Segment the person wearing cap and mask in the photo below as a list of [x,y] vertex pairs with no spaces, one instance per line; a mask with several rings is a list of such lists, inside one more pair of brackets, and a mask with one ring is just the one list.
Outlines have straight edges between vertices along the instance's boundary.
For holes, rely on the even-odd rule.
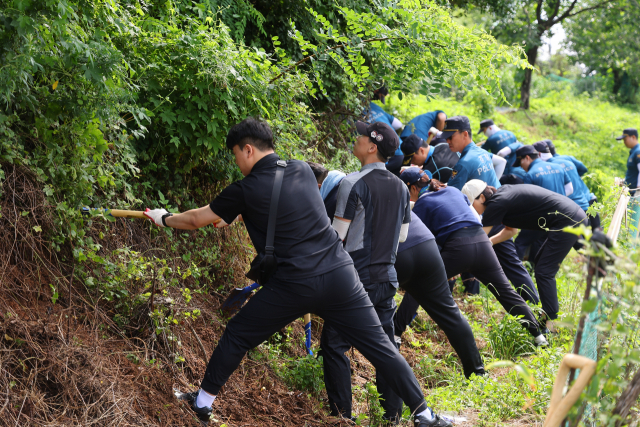
[[579,237],[574,234],[562,231],[566,227],[578,227],[587,221],[584,211],[569,198],[539,186],[529,184],[513,185],[505,185],[498,189],[478,180],[472,180],[466,184],[465,192],[473,198],[473,206],[482,217],[482,222],[485,232],[489,233],[495,225],[504,225],[505,229],[490,239],[494,245],[514,237],[518,230],[549,231],[546,238],[537,254],[534,272],[548,331],[554,331],[553,320],[557,319],[559,309],[555,276],[559,270],[561,264]]
[[[548,146],[547,141],[542,140],[533,144],[534,148],[540,153],[540,160],[559,165],[564,168],[572,184],[573,191],[568,197],[581,207],[586,213],[590,205],[589,201],[591,197],[591,192],[580,177],[574,162],[567,158],[569,156],[561,156],[553,157]],[[599,221],[594,217],[587,215],[589,219],[589,223],[594,229],[599,227]],[[579,249],[582,245],[578,242],[575,249]]]
[[[452,277],[467,271],[484,283],[507,312],[515,316],[523,316],[523,325],[533,336],[537,345],[546,345],[547,341],[540,332],[539,325],[532,312],[521,296],[516,293],[509,283],[492,248],[492,243],[483,230],[478,216],[471,208],[468,198],[456,188],[445,185],[425,174],[420,174],[417,168],[409,168],[402,173],[400,178],[407,184],[411,195],[411,200],[415,202],[413,211],[434,235],[437,243],[441,248],[441,256],[444,263],[447,277]],[[403,312],[404,300],[399,310]],[[421,176],[416,181],[416,176]],[[415,315],[415,311],[409,314]]]
[[[554,164],[548,164],[541,160],[538,151],[531,145],[524,145],[516,150],[516,159],[513,164],[514,168],[520,166],[525,170],[526,174],[523,178],[525,184],[537,185],[541,187],[565,196],[569,195],[573,193],[573,186],[567,173],[562,166]],[[515,244],[518,256],[522,261],[526,258],[533,263],[536,255],[547,236],[545,230],[522,230],[515,240]]]
[[498,154],[500,150],[518,141],[517,138],[512,132],[505,130],[501,130],[498,126],[494,124],[494,120],[487,119],[480,122],[480,129],[477,133],[484,133],[487,139],[480,148],[482,148],[494,154]]
[[[398,284],[397,274],[394,268],[398,244],[406,240],[411,219],[410,197],[405,185],[385,168],[385,163],[398,147],[398,136],[390,126],[381,122],[372,123],[356,122],[356,129],[360,135],[354,143],[353,152],[362,165],[360,172],[342,178],[339,185],[335,212],[332,225],[354,262],[354,266],[374,308],[388,340],[397,349],[394,339],[393,318],[396,307],[394,298]],[[345,354],[351,347],[350,342],[346,340],[339,329],[333,327],[331,323],[325,323],[322,333],[320,346],[323,359],[325,385],[332,415],[352,419],[352,403],[350,362]],[[408,395],[410,390],[402,388],[402,393],[395,393],[390,386],[388,380],[376,372],[376,382],[385,416],[390,420],[396,420],[403,401],[398,394]],[[416,426],[433,427],[451,426],[449,422],[432,413],[429,408],[421,408],[416,415]]]
[[[452,174],[453,168],[459,160],[459,155],[451,151],[446,143],[435,146],[431,146],[428,141],[421,138],[417,134],[412,134],[404,139],[401,149],[403,153],[403,159],[402,166],[417,165],[430,172],[432,176],[444,183],[448,182]],[[396,175],[400,174],[398,169]]]
[[[628,128],[623,131],[623,135],[616,138],[616,140],[622,140],[626,147],[630,150],[627,162],[627,170],[625,178],[625,182],[629,189],[632,197],[629,203],[629,209],[635,211],[632,215],[632,223],[639,229],[640,215],[640,193],[636,191],[640,186],[640,144],[638,144],[638,133],[637,129],[632,128]],[[639,234],[636,231],[636,236]]]
[[[548,139],[542,140],[547,146],[552,157],[552,162],[556,162],[556,160],[564,160],[573,163],[580,178],[588,172],[588,168],[580,161],[576,157],[568,155],[561,155],[556,152],[556,148],[552,141]],[[601,224],[601,220],[598,212],[596,212],[594,216],[589,215],[589,219],[590,225],[594,230],[598,229],[602,229]],[[589,206],[593,205],[594,203],[598,201],[597,196],[589,190],[588,201]]]
[[[472,374],[484,375],[484,366],[471,329],[452,297],[445,270],[434,236],[412,211],[407,239],[399,244],[395,265],[399,285],[405,292],[402,309],[395,312],[393,320],[396,345],[400,346],[401,336],[413,319],[413,314],[420,305],[443,331],[461,360],[464,373],[467,378]],[[334,195],[331,193],[324,200],[328,216],[333,219],[336,205]],[[325,174],[326,169],[318,164],[318,170],[313,169],[317,176],[327,176],[321,188],[325,188],[325,183],[330,177],[331,173]],[[430,177],[430,172],[411,168],[418,171],[419,175],[426,174]],[[397,407],[389,412],[399,412],[401,408]],[[412,311],[407,316],[406,311]]]
[[472,140],[471,136],[472,132],[469,120],[466,116],[455,116],[446,120],[442,136],[447,142],[451,151],[460,153],[460,159],[454,168],[451,178],[447,184],[460,190],[469,179],[479,179],[484,181],[493,186],[500,186],[491,158],[488,153],[475,145]]
[[418,116],[409,121],[400,135],[403,141],[407,137],[413,134],[424,140],[429,140],[429,132],[431,128],[435,128],[440,131],[443,130],[447,116],[444,112],[440,110],[429,112]]

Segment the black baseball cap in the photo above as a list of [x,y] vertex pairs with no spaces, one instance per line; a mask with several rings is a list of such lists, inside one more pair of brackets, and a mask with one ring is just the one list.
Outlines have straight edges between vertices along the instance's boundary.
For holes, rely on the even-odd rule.
[[399,138],[397,134],[388,124],[381,122],[376,122],[369,124],[357,120],[356,125],[357,132],[361,135],[368,136],[374,144],[376,144],[380,154],[387,159],[391,157],[397,149],[399,145]]
[[409,165],[414,155],[423,144],[424,140],[415,134],[412,134],[404,138],[401,147],[404,157],[403,165]]
[[514,163],[513,162],[513,167],[517,167],[521,166],[521,160],[528,155],[534,154],[538,154],[538,152],[534,147],[533,145],[524,145],[516,150],[516,159]]
[[539,141],[533,144],[533,146],[537,152],[542,153],[550,153],[550,150],[545,140],[541,141]]
[[637,129],[633,128],[628,128],[623,130],[623,135],[615,138],[617,139],[615,140],[621,140],[626,136],[636,136],[634,137],[638,138],[638,133]]
[[492,119],[485,119],[480,122],[480,130],[476,133],[478,134],[482,133],[484,129],[488,128],[490,126],[494,125],[494,123]]
[[455,132],[460,131],[468,131],[470,135],[472,133],[470,123],[468,117],[464,116],[456,116],[449,118],[445,121],[445,125],[441,137],[446,140],[452,136]]
[[500,179],[499,181],[501,185],[513,185],[524,184],[524,183],[523,179],[518,176],[514,174],[509,174],[507,175],[503,175]]
[[545,142],[549,149],[549,151],[554,157],[556,154],[556,150],[555,146],[551,140],[547,139],[544,139],[546,140],[542,140]]

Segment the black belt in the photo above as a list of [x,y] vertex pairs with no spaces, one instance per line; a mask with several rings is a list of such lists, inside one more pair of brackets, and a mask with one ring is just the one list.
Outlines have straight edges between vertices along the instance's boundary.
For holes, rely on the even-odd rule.
[[485,234],[482,228],[479,224],[478,226],[471,226],[462,228],[457,230],[453,232],[448,236],[447,241],[454,238],[468,237],[472,237],[481,234]]

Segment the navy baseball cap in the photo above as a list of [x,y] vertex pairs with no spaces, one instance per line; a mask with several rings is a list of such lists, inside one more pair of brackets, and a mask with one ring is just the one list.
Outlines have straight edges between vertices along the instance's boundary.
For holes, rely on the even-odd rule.
[[376,122],[369,124],[357,120],[356,125],[357,132],[361,135],[369,137],[373,143],[377,145],[378,150],[382,156],[388,159],[392,156],[399,146],[399,138],[397,134],[388,124],[381,122]]
[[636,136],[634,137],[638,138],[638,133],[637,129],[633,128],[628,128],[623,130],[623,135],[615,138],[617,139],[615,140],[621,140],[626,136]]
[[556,156],[556,150],[555,146],[551,140],[547,139],[545,140],[543,140],[547,145],[552,156]]
[[541,141],[539,141],[533,144],[533,146],[536,150],[537,152],[542,153],[550,153],[550,150],[545,140]]
[[534,154],[538,154],[538,152],[534,147],[533,145],[524,145],[516,150],[516,159],[514,163],[513,162],[513,167],[517,167],[521,166],[521,160],[528,155]]
[[424,140],[415,134],[412,134],[404,138],[401,147],[404,157],[403,165],[409,165],[414,155],[423,144]]
[[523,179],[518,176],[514,174],[509,174],[507,175],[503,175],[500,179],[499,181],[501,185],[511,185],[524,184],[524,183]]
[[471,132],[472,134],[470,123],[468,117],[464,116],[456,116],[449,118],[445,121],[445,125],[441,137],[446,140],[450,138],[452,135],[458,131],[468,131],[471,136]]
[[400,179],[408,186],[412,185],[419,181],[422,177],[426,175],[431,181],[432,175],[430,171],[422,170],[417,167],[411,167],[404,170],[400,175]]
[[490,126],[494,125],[494,123],[492,119],[486,119],[480,122],[480,130],[476,133],[478,134],[482,133],[484,129],[488,128]]

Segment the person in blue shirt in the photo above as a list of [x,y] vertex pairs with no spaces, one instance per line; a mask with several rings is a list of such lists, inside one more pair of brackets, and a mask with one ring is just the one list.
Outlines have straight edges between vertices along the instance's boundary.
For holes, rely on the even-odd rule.
[[[401,149],[404,155],[402,165],[404,166],[417,165],[422,167],[424,171],[429,171],[432,176],[441,182],[447,183],[452,175],[453,169],[459,160],[459,155],[451,151],[446,143],[435,146],[430,145],[427,141],[414,134],[412,134],[405,138],[403,145]],[[399,177],[399,168],[397,175]]]
[[538,151],[531,145],[526,145],[516,150],[516,160],[513,166],[520,166],[527,172],[524,178],[524,183],[536,185],[565,196],[570,196],[574,191],[573,185],[565,169],[561,165],[547,163],[540,159]]
[[[538,151],[531,145],[525,145],[516,150],[516,159],[514,163],[514,167],[521,166],[526,172],[523,180],[525,184],[533,184],[562,195],[567,196],[573,193],[573,186],[566,172],[562,166],[555,164],[548,164],[540,159]],[[529,262],[535,262],[535,258],[547,236],[545,230],[522,230],[514,241],[518,257],[523,260],[528,257]]]
[[588,172],[588,168],[580,161],[576,157],[568,155],[561,155],[557,154],[555,146],[551,140],[547,139],[542,140],[547,146],[552,157],[557,158],[555,157],[566,159],[571,161],[575,166],[579,176],[581,177]]
[[481,122],[478,134],[484,133],[487,139],[481,147],[482,148],[494,154],[498,154],[499,151],[509,145],[517,142],[516,136],[510,131],[500,129],[491,119],[486,119]]
[[[588,172],[588,168],[580,161],[573,156],[567,155],[561,155],[556,152],[555,146],[551,140],[546,139],[541,141],[544,142],[549,150],[551,157],[548,161],[557,162],[561,161],[564,163],[570,162],[574,166],[578,176],[581,177]],[[593,230],[602,230],[601,223],[601,219],[598,212],[595,212],[595,215],[588,214],[589,224]],[[588,203],[589,207],[598,201],[596,195],[592,193],[580,178],[582,191],[586,190]],[[547,160],[543,158],[548,154],[541,154],[543,160]],[[574,182],[574,191],[577,191],[576,186]]]
[[[387,112],[379,105],[373,102],[373,100],[379,101],[383,104],[385,104],[385,98],[389,92],[385,86],[374,91],[373,99],[370,103],[368,109],[363,110],[363,121],[370,124],[377,122],[382,122],[387,124],[392,127],[396,131],[402,129],[403,125],[401,121]],[[402,153],[399,146],[394,155],[402,155]],[[400,146],[402,143],[402,137],[399,140]]]
[[[623,135],[615,139],[623,141],[626,147],[630,150],[627,162],[627,170],[625,180],[626,185],[629,187],[632,198],[629,204],[629,209],[633,211],[632,218],[633,225],[638,229],[640,221],[640,202],[638,202],[638,195],[640,195],[636,190],[640,187],[640,144],[638,144],[638,133],[637,129],[632,128],[628,128],[623,131]],[[638,234],[636,231],[636,238]]]
[[407,137],[412,134],[414,134],[426,141],[429,139],[429,130],[433,127],[440,131],[443,130],[447,117],[445,113],[439,109],[435,111],[429,112],[418,116],[409,121],[403,130],[400,136],[403,138]]
[[441,137],[447,140],[450,150],[454,152],[460,153],[460,159],[454,168],[451,179],[449,180],[448,185],[461,190],[467,181],[474,179],[479,179],[496,188],[500,187],[491,158],[488,153],[475,145],[472,140],[471,136],[472,132],[469,120],[466,116],[456,116],[446,120],[445,124],[445,128]]
[[540,141],[533,144],[533,146],[539,154],[540,161],[560,165],[565,169],[567,176],[572,184],[573,192],[567,196],[582,208],[586,212],[589,206],[590,192],[588,188],[584,183],[578,174],[577,169],[572,161],[566,158],[567,156],[561,156],[553,157],[545,141]]
[[[497,155],[506,159],[507,165],[504,172],[503,176],[514,175],[522,179],[526,173],[521,167],[514,167],[513,164],[515,161],[516,154],[516,150],[524,145],[519,142],[515,142],[505,147],[498,151]],[[501,184],[504,185],[504,181],[503,183],[501,179]]]

